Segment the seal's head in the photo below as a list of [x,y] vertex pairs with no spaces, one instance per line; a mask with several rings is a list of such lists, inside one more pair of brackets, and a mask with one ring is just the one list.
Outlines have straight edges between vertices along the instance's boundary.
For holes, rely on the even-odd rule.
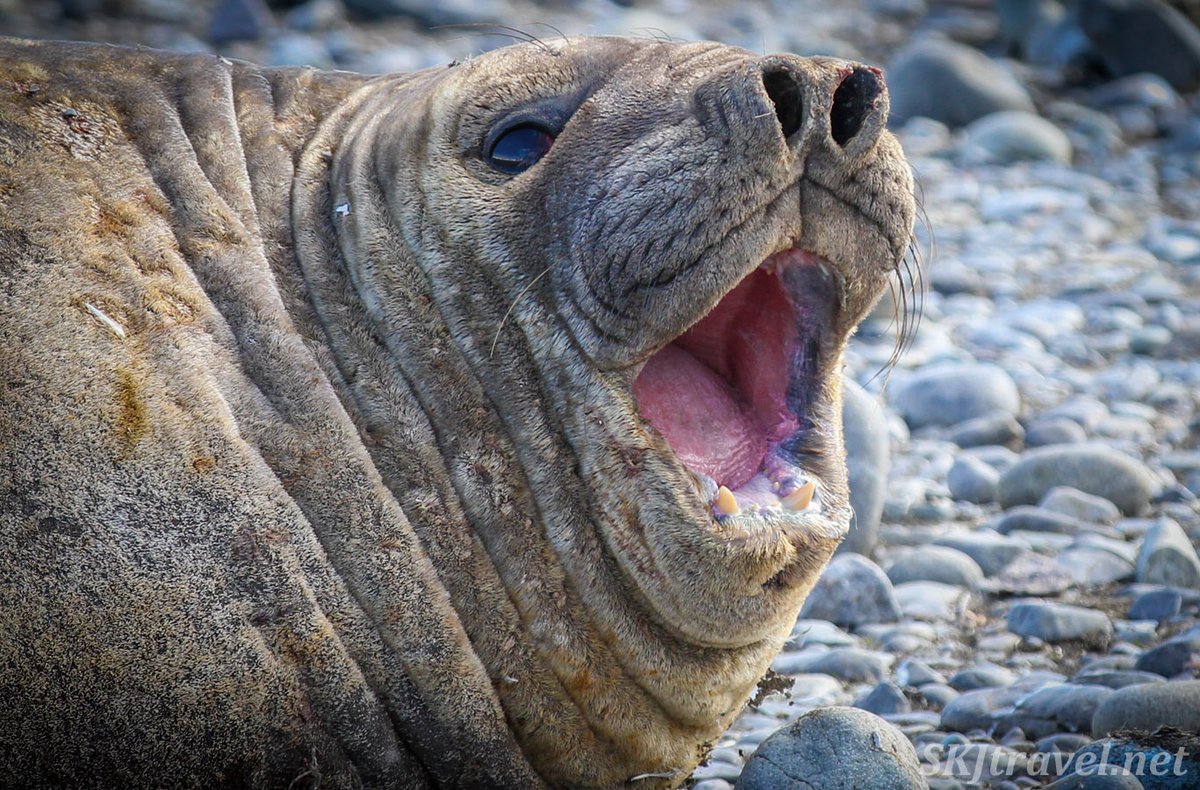
[[[679,782],[738,709],[778,648],[850,519],[840,421],[840,368],[846,339],[879,297],[909,247],[914,211],[909,170],[885,123],[889,98],[875,68],[824,58],[765,56],[720,45],[585,38],[507,48],[458,65],[413,76],[401,102],[384,82],[324,138],[334,152],[324,210],[333,209],[343,265],[385,344],[393,344],[414,311],[409,272],[419,272],[429,304],[473,379],[443,429],[473,442],[474,464],[490,468],[476,495],[495,498],[499,479],[523,516],[482,522],[466,508],[517,605],[534,600],[523,624],[534,659],[555,678],[580,721],[535,714],[536,696],[500,683],[499,697],[535,766],[553,781],[606,786],[644,773]],[[525,529],[549,548],[543,557],[516,556],[510,536]],[[473,408],[489,415],[496,442],[475,442]]]

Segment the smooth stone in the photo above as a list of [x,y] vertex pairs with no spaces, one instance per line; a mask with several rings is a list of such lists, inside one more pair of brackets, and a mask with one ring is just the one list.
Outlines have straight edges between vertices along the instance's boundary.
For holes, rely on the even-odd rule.
[[1011,725],[1020,727],[1031,738],[1041,738],[1057,732],[1090,732],[1093,716],[1098,707],[1114,693],[1113,689],[1098,685],[1068,683],[1037,690],[1019,700],[1007,720]]
[[1120,518],[1120,511],[1111,501],[1100,496],[1093,495],[1069,486],[1056,486],[1048,491],[1039,503],[1041,508],[1072,517],[1081,521],[1102,524],[1112,524]]
[[919,370],[891,394],[891,404],[912,430],[928,426],[949,427],[970,419],[998,412],[1015,416],[1019,412],[1021,403],[1019,391],[1012,379],[1003,369],[991,364],[968,364],[954,363],[937,365]]
[[831,707],[811,711],[767,738],[758,748],[743,770],[736,786],[738,790],[779,790],[783,788],[818,787],[824,790],[855,790],[866,787],[882,790],[923,790],[927,787],[913,746],[899,730],[873,714],[855,708]]
[[1087,589],[1094,589],[1132,578],[1135,572],[1134,563],[1104,549],[1086,546],[1073,546],[1055,557],[1054,562],[1071,575],[1077,586]]
[[1013,415],[1001,412],[969,419],[953,427],[950,433],[950,441],[962,448],[971,448],[983,446],[1000,446],[1017,445],[1024,439],[1025,431]]
[[1075,574],[1054,560],[1031,551],[1026,551],[1020,555],[995,576],[987,580],[981,585],[981,589],[991,592],[1025,596],[1045,596],[1056,595],[1065,591],[1075,584]]
[[977,458],[1002,473],[1007,469],[1016,464],[1019,459],[1019,455],[1007,447],[995,445],[971,448],[961,453],[960,457],[968,457]]
[[985,576],[994,576],[1029,548],[1021,541],[995,532],[976,532],[945,535],[935,540],[934,544],[955,549],[968,555],[979,565]]
[[961,694],[957,691],[944,683],[927,683],[917,688],[917,692],[928,704],[932,709],[941,710]]
[[952,675],[948,682],[950,686],[961,692],[971,691],[986,688],[1002,687],[1010,685],[1017,680],[1017,676],[1012,671],[997,665],[986,664],[965,668]]
[[1165,682],[1163,677],[1154,673],[1129,669],[1119,670],[1090,669],[1082,670],[1073,677],[1071,682],[1104,686],[1113,689],[1117,689],[1147,683],[1160,683]]
[[969,592],[962,587],[931,581],[914,581],[901,584],[895,586],[895,595],[905,619],[934,622],[944,622],[958,619],[966,608],[969,600]]
[[945,683],[946,679],[941,673],[936,671],[920,660],[915,658],[906,658],[896,667],[895,674],[897,680],[900,685],[906,687],[917,687],[929,684]]
[[1034,107],[1027,91],[1009,71],[974,49],[947,41],[923,40],[911,45],[894,58],[888,73],[892,125],[899,127],[909,118],[921,116],[939,121],[952,128],[964,126],[979,118],[1001,110],[1018,110],[1033,111]]
[[780,654],[772,664],[772,669],[781,674],[787,675],[819,673],[829,675],[844,682],[877,683],[883,679],[894,658],[891,654],[853,648],[835,648],[827,651]]
[[902,713],[911,711],[911,703],[900,688],[895,684],[889,681],[882,681],[854,703],[854,707],[879,715]]
[[970,732],[974,730],[990,730],[993,725],[1009,712],[1018,700],[1040,687],[1061,682],[1061,677],[1047,673],[1031,673],[1012,684],[1002,687],[978,689],[964,692],[942,710],[941,729],[954,732]]
[[1134,666],[1136,670],[1150,672],[1169,678],[1177,677],[1192,667],[1196,666],[1200,655],[1200,636],[1179,635],[1144,653],[1138,658]]
[[1002,534],[1008,534],[1014,531],[1045,532],[1068,534],[1072,535],[1080,531],[1083,524],[1076,518],[1036,506],[1020,505],[1006,511],[996,524],[996,530]]
[[1066,417],[1042,417],[1035,420],[1027,427],[1025,435],[1025,445],[1030,448],[1064,444],[1072,444],[1086,442],[1087,434],[1084,428],[1078,423]]
[[1167,589],[1149,591],[1140,595],[1131,604],[1128,613],[1129,620],[1152,620],[1156,622],[1163,622],[1179,614],[1182,608],[1183,598],[1179,590]]
[[1009,630],[1024,637],[1033,637],[1052,643],[1075,641],[1097,644],[1106,644],[1113,636],[1113,627],[1109,617],[1102,612],[1071,605],[1041,602],[1029,602],[1014,604],[1009,610],[1006,620]]
[[830,647],[851,646],[857,646],[860,642],[858,637],[847,633],[829,621],[816,619],[798,619],[785,646],[786,649],[795,650],[813,644],[825,645]]
[[1075,445],[1058,445],[1031,450],[1022,455],[1021,460],[1001,476],[999,487],[999,503],[1006,509],[1019,505],[1039,502],[1053,487],[1066,485],[1112,501],[1125,515],[1136,515],[1148,508],[1151,495],[1158,487],[1150,471],[1144,464],[1101,444],[1088,443]]
[[1171,519],[1161,517],[1146,533],[1137,561],[1137,580],[1142,583],[1159,584],[1194,589],[1200,588],[1200,558],[1190,540],[1178,523]]
[[817,582],[804,604],[800,617],[806,619],[824,619],[841,626],[853,626],[865,623],[883,623],[900,621],[902,613],[887,575],[872,561],[861,555],[850,553],[835,556]]
[[976,457],[964,456],[956,460],[947,474],[946,481],[950,494],[955,500],[969,502],[975,504],[984,504],[996,501],[1000,474],[996,469]]
[[1141,733],[1122,733],[1110,738],[1095,741],[1072,754],[1063,772],[1070,776],[1097,776],[1110,775],[1135,777],[1144,790],[1195,790],[1200,779],[1200,737],[1195,733],[1165,731],[1157,734]]
[[1120,77],[1146,72],[1159,75],[1179,91],[1189,90],[1200,84],[1200,31],[1181,14],[1159,0],[1078,0],[1078,15],[1083,31],[1111,74]]
[[952,548],[936,545],[926,545],[909,551],[901,555],[887,567],[887,575],[894,585],[917,581],[931,581],[973,589],[983,578],[983,572],[978,563],[967,554]]
[[211,43],[219,45],[235,41],[259,39],[269,31],[273,25],[273,21],[270,10],[262,0],[221,0],[212,13],[208,33],[208,39]]
[[891,464],[890,444],[885,416],[878,397],[868,393],[854,381],[848,379],[844,382],[843,403],[844,442],[846,447],[848,478],[853,515],[849,532],[838,549],[838,553],[869,554],[876,544],[887,491],[887,480]]
[[973,164],[985,163],[1004,164],[1033,161],[1046,161],[1069,165],[1073,154],[1073,148],[1067,135],[1052,123],[1032,112],[1012,110],[992,113],[969,124],[964,130],[963,155],[966,161]]
[[1035,747],[1038,752],[1047,753],[1059,752],[1064,753],[1072,753],[1089,744],[1092,739],[1087,735],[1076,733],[1056,733],[1037,740]]
[[723,779],[704,779],[691,784],[691,790],[733,790],[734,785]]
[[1200,731],[1200,680],[1186,680],[1159,684],[1142,684],[1117,690],[1096,710],[1092,723],[1092,733],[1094,738],[1101,738],[1122,730],[1153,732],[1163,725],[1195,733]]

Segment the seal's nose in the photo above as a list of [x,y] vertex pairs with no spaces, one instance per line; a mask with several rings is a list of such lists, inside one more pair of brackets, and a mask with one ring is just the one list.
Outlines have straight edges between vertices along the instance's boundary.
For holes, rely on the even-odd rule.
[[817,106],[806,108],[813,113],[829,112],[827,122],[819,125],[828,128],[834,142],[843,148],[860,136],[871,138],[863,142],[869,145],[884,128],[887,113],[886,90],[879,69],[861,65],[839,64],[832,80],[820,78],[830,74],[814,74],[808,69],[796,70],[772,57],[762,68],[761,76],[763,87],[774,108],[783,135],[790,143],[800,134],[805,122],[805,87],[802,80],[812,79],[817,89],[808,93],[817,95]]

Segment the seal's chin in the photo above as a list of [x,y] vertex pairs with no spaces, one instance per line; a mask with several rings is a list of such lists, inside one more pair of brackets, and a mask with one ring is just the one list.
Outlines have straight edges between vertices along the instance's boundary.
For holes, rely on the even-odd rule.
[[635,380],[633,389],[642,417],[662,435],[680,462],[693,474],[719,522],[738,515],[789,516],[818,512],[821,506],[820,481],[804,471],[796,452],[814,426],[809,413],[820,386],[820,352],[830,330],[832,309],[838,302],[834,276],[824,259],[796,248],[773,254],[728,292],[705,316],[649,358]]

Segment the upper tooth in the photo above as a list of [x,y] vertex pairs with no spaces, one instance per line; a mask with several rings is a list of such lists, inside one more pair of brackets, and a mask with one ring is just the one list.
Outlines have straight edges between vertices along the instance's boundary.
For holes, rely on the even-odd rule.
[[714,508],[718,515],[737,515],[740,511],[737,501],[733,493],[726,486],[722,485],[718,488],[716,499],[714,503]]
[[815,485],[812,481],[808,481],[781,499],[785,509],[796,511],[804,510],[812,501],[815,491]]

